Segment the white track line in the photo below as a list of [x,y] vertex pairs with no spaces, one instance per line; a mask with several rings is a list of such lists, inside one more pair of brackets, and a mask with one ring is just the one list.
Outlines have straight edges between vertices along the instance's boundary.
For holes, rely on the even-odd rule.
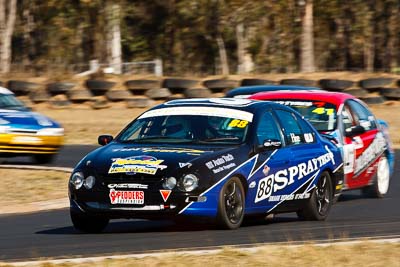
[[[282,246],[288,248],[295,248],[306,244],[309,246],[329,246],[336,245],[341,246],[359,244],[365,242],[381,244],[384,243],[400,243],[400,236],[396,235],[397,236],[382,236],[367,238],[356,238],[334,239],[314,241],[285,242],[269,243],[263,243],[244,245],[235,245],[215,247],[208,249],[204,247],[196,248],[192,248],[189,250],[171,250],[164,252],[154,252],[134,254],[119,255],[105,256],[87,257],[63,259],[29,261],[17,262],[0,262],[0,264],[6,264],[12,266],[16,266],[41,265],[47,263],[55,264],[74,263],[85,263],[89,262],[91,263],[98,262],[109,259],[140,259],[146,257],[157,257],[159,258],[168,256],[185,255],[211,255],[219,253],[227,248],[238,249],[242,252],[256,253],[267,246]],[[317,242],[315,243],[309,243],[311,242]]]

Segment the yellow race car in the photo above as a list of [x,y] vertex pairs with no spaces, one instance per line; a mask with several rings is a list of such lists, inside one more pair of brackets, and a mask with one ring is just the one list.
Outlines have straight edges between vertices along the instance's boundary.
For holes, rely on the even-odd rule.
[[0,86],[0,157],[28,156],[32,156],[36,163],[47,163],[51,162],[54,156],[59,150],[63,143],[64,135],[64,130],[60,124],[49,118],[39,113],[33,112],[17,99],[11,91]]

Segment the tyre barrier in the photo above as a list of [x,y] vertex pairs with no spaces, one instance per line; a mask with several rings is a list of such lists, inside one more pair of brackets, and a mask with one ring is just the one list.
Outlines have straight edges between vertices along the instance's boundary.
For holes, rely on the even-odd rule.
[[221,79],[210,79],[212,80],[207,80],[203,81],[203,85],[209,89],[214,93],[225,92],[223,91],[229,90],[235,87],[238,87],[240,83],[240,82],[235,80]]
[[316,81],[312,80],[304,79],[282,79],[280,82],[280,84],[285,85],[290,85],[307,86],[315,86],[317,85]]
[[85,89],[74,89],[67,92],[68,99],[73,103],[82,103],[88,101],[92,99],[93,95],[89,90]]
[[369,94],[367,90],[360,88],[350,88],[352,89],[347,89],[342,92],[347,93],[353,95],[355,97],[359,98],[361,97],[365,97],[369,95],[367,94]]
[[199,82],[198,80],[187,79],[173,78],[167,78],[163,80],[162,87],[164,88],[168,88],[171,92],[173,94],[178,94],[183,93],[184,90],[190,88],[197,86]]
[[32,91],[39,89],[41,86],[41,85],[36,83],[23,81],[17,80],[9,80],[7,84],[8,89],[10,89],[16,96],[20,96],[27,95]]
[[184,93],[183,93],[186,98],[208,98],[212,96],[212,93],[210,89],[206,88],[189,88],[185,90]]
[[139,80],[128,80],[125,82],[125,86],[126,86],[128,90],[142,90],[158,88],[161,86],[160,80],[137,79]]
[[103,109],[108,108],[110,107],[110,103],[108,101],[105,96],[95,96],[90,100],[89,104],[92,109]]
[[34,103],[42,103],[48,101],[51,97],[51,95],[45,90],[36,90],[38,91],[34,91],[30,92],[29,96],[30,100]]
[[381,96],[371,95],[373,96],[369,96],[361,97],[359,98],[367,104],[370,105],[378,104],[381,104],[385,102],[385,98]]
[[400,100],[400,88],[383,88],[380,90],[380,94],[386,98],[386,99],[391,100]]
[[330,91],[342,91],[349,88],[353,86],[354,82],[349,80],[328,79],[327,79],[322,79],[318,81],[322,89]]
[[271,80],[262,79],[252,78],[246,78],[241,80],[240,86],[246,86],[263,85],[272,85],[276,84],[276,82]]
[[167,98],[168,102],[170,100],[176,100],[183,99],[187,98],[183,95],[185,94],[177,93],[175,94],[173,94],[168,97]]
[[361,87],[370,91],[376,89],[387,86],[393,83],[394,79],[392,78],[368,78],[370,79],[366,79],[359,81],[360,88]]
[[86,82],[86,86],[95,96],[99,96],[103,95],[114,86],[115,86],[116,82],[107,81],[103,80],[87,80]]
[[132,97],[133,96],[131,92],[127,90],[122,89],[120,90],[111,90],[107,92],[106,93],[105,95],[107,99],[113,102],[123,101],[128,99]]
[[145,92],[145,95],[150,98],[156,100],[165,100],[172,95],[172,94],[168,88],[158,88],[154,89],[150,89]]
[[154,105],[155,102],[152,100],[144,96],[135,96],[131,98],[126,100],[125,100],[127,109],[128,108],[147,108],[153,105]]
[[49,102],[49,106],[54,109],[63,109],[68,108],[71,106],[71,102],[68,99],[66,95],[60,94],[61,95],[57,95],[50,98]]
[[54,82],[56,83],[51,83],[47,85],[47,91],[53,96],[60,94],[65,94],[70,90],[76,86],[76,84],[75,83],[67,82]]

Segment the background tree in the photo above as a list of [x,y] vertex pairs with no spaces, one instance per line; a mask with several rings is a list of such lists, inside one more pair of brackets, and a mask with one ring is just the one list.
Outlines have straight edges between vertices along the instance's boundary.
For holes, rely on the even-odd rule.
[[5,73],[9,72],[10,68],[12,51],[11,44],[11,40],[14,29],[15,22],[16,18],[16,10],[17,0],[0,0],[0,64],[0,72]]

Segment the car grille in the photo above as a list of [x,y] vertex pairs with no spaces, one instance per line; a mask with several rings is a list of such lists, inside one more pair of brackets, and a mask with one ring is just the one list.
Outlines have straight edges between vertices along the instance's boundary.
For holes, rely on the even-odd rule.
[[23,134],[37,134],[38,131],[36,130],[20,129],[8,129],[7,131],[8,133]]
[[147,175],[134,175],[118,174],[114,174],[116,175],[112,175],[102,176],[101,178],[104,182],[109,183],[129,183],[127,182],[137,183],[152,184],[160,182],[163,178],[159,176]]

